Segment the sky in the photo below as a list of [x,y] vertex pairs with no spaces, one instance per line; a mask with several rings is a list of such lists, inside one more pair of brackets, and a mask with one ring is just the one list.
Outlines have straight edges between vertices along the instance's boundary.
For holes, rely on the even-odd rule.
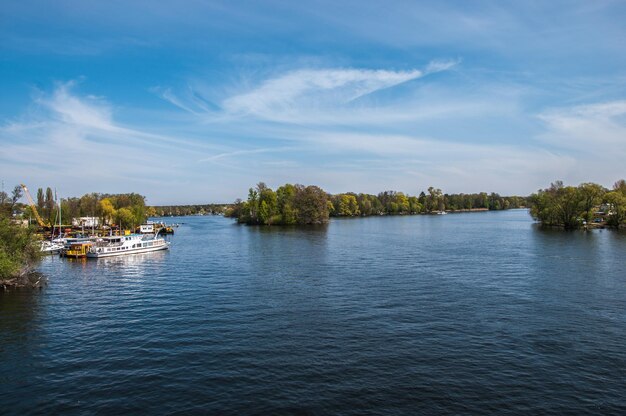
[[432,185],[448,193],[497,192],[503,195],[528,195],[558,179],[572,185],[592,181],[608,187],[626,175],[626,7],[625,1],[219,1],[4,1],[0,11],[0,176],[7,191],[21,182],[33,189],[50,186],[64,197],[93,192],[107,193],[140,192],[151,205],[220,203],[246,197],[248,188],[261,181],[274,188],[286,183],[314,184],[331,193],[401,191],[415,196]]

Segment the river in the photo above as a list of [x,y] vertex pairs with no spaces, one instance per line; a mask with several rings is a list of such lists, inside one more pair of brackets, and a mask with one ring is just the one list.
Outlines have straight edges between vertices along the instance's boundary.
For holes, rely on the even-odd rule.
[[70,261],[56,257],[45,258],[39,269],[50,278],[44,290],[0,294],[0,413],[5,414],[343,414],[548,414],[579,413],[625,414],[626,404],[626,233],[606,230],[568,232],[538,229],[525,210],[442,215],[333,219],[328,226],[295,228],[240,226],[221,216],[167,218],[168,222],[180,222],[169,251],[87,261]]

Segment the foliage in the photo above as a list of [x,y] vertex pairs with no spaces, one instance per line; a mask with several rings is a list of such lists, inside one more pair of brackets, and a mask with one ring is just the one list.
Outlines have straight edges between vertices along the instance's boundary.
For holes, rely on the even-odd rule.
[[523,207],[527,203],[524,197],[502,197],[495,193],[468,194],[448,195],[433,187],[428,188],[428,196],[423,192],[417,197],[394,191],[385,191],[375,195],[351,192],[332,195],[328,195],[320,187],[287,184],[280,187],[275,192],[262,182],[254,188],[250,188],[245,202],[239,199],[226,210],[225,215],[235,218],[241,223],[260,225],[283,224],[310,224],[327,222],[329,216],[340,217],[368,216],[373,215],[403,215],[429,213],[442,210],[505,209]]
[[329,216],[328,195],[320,187],[287,184],[281,187],[275,192],[261,182],[254,188],[250,188],[247,201],[243,202],[238,199],[226,215],[237,218],[239,222],[254,225],[266,225],[279,224],[283,225],[302,224],[322,224],[328,222]]
[[564,186],[563,182],[559,181],[552,183],[550,187],[539,191],[529,197],[531,209],[530,214],[544,225],[563,227],[567,229],[576,229],[588,222],[606,222],[608,226],[618,227],[625,222],[626,210],[626,184],[623,179],[615,183],[613,191],[609,191],[600,185],[592,183],[583,183],[577,186]]
[[[62,215],[64,224],[69,224],[73,218],[86,217],[95,217],[101,219],[102,224],[110,224],[123,222],[121,225],[129,228],[144,223],[147,218],[148,210],[145,204],[145,197],[136,193],[120,194],[107,194],[91,193],[86,194],[79,198],[74,197],[68,198],[62,200]],[[120,213],[118,210],[125,210]],[[53,218],[54,223],[55,212]]]
[[33,229],[24,227],[11,221],[11,219],[4,215],[0,215],[0,280],[6,280],[28,272],[36,263],[40,257],[40,252],[37,241],[33,232]]

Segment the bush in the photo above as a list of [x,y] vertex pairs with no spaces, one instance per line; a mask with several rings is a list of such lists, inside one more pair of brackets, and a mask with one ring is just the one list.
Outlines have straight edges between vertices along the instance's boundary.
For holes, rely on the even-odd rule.
[[0,280],[7,280],[28,273],[35,266],[41,255],[39,245],[31,228],[26,228],[12,222],[5,216],[0,219]]

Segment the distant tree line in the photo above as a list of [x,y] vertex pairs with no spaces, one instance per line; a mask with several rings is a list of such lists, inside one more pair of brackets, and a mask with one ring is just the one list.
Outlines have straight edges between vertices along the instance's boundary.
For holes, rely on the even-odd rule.
[[231,204],[202,204],[200,205],[183,205],[161,206],[154,206],[150,207],[152,216],[177,216],[200,215],[216,215],[223,214]]
[[626,181],[622,179],[616,182],[611,190],[607,189],[600,185],[593,183],[583,183],[577,186],[565,186],[562,181],[557,181],[551,184],[549,188],[540,190],[529,197],[530,208],[530,214],[544,225],[562,227],[566,229],[575,229],[592,222],[599,222],[611,227],[618,227],[623,226],[626,219]]
[[418,196],[411,196],[397,191],[386,191],[375,195],[360,193],[345,193],[332,195],[328,194],[318,187],[286,184],[274,191],[261,182],[254,188],[250,188],[247,201],[237,200],[226,212],[227,216],[237,218],[239,222],[252,225],[293,224],[314,224],[327,222],[329,217],[346,217],[380,215],[404,215],[428,213],[439,211],[483,210],[497,210],[524,207],[526,203],[525,197],[503,197],[495,193],[461,194],[445,194],[439,189],[430,187],[427,194],[423,192]]

